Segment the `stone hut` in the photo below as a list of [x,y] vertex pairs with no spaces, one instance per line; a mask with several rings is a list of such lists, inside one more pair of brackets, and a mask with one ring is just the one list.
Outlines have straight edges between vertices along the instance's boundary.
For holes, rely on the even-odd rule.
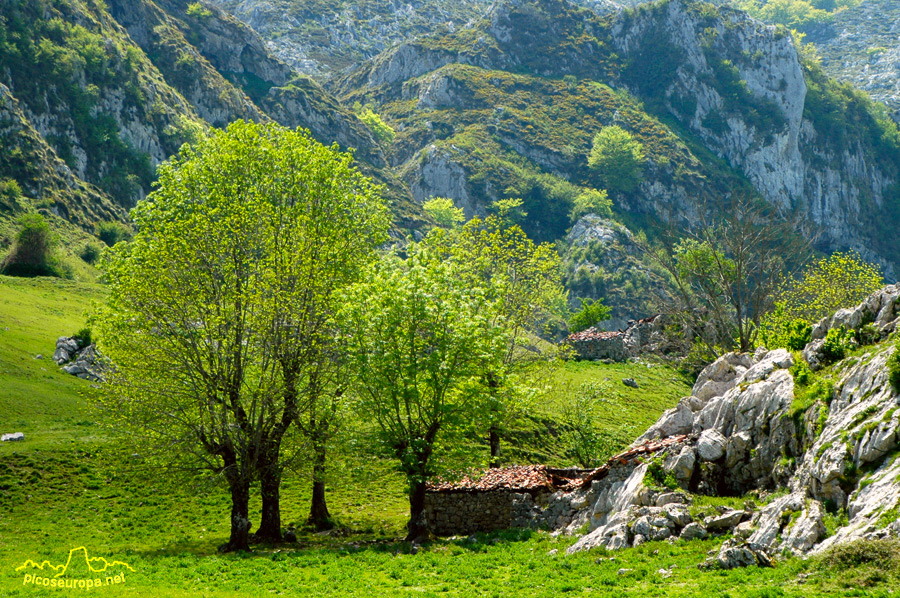
[[426,491],[425,506],[425,517],[430,530],[437,535],[454,535],[516,527],[532,527],[532,506],[537,503],[547,503],[547,497],[557,492],[576,489],[593,470],[555,469],[542,465],[531,465],[488,469],[480,476],[467,476],[454,483],[429,484]]
[[615,331],[604,331],[594,327],[570,335],[564,342],[568,343],[574,350],[578,359],[583,360],[601,360],[624,361],[631,357],[636,357],[645,352],[655,352],[669,350],[664,346],[665,342],[663,334],[663,320],[660,315],[638,320],[630,320],[627,327],[623,330]]
[[576,529],[588,521],[592,509],[587,507],[623,484],[650,455],[676,447],[688,440],[685,435],[660,440],[650,440],[613,457],[603,466],[593,470],[575,469],[556,469],[541,465],[522,466],[488,469],[480,476],[467,476],[454,483],[436,483],[427,485],[425,503],[425,519],[430,530],[437,535],[463,535],[475,532],[514,528]]

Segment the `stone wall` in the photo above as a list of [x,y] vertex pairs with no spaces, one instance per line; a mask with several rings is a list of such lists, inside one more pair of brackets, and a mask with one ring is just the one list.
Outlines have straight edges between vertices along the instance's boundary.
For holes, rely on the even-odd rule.
[[427,492],[425,500],[425,516],[429,529],[434,533],[441,536],[468,534],[476,532],[511,528],[513,521],[513,504],[522,494],[511,491],[496,490],[485,492]]
[[582,360],[598,360],[609,359],[615,361],[625,361],[628,356],[624,342],[624,334],[620,332],[597,332],[588,334],[582,333],[570,337],[568,341],[576,353],[578,358]]

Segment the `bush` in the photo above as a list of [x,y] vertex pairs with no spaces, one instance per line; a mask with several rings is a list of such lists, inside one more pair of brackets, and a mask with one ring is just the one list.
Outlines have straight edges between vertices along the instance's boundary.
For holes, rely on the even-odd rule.
[[395,137],[395,131],[391,126],[384,122],[382,118],[376,113],[369,106],[361,107],[357,104],[353,107],[359,119],[369,128],[373,135],[379,143],[386,144],[392,143]]
[[889,376],[889,381],[893,389],[895,394],[900,394],[900,345],[898,345],[891,356],[888,360],[887,365]]
[[76,333],[73,337],[75,339],[79,342],[82,347],[86,347],[93,344],[92,337],[92,330],[88,327],[84,327]]
[[[867,263],[855,252],[834,254],[806,267],[798,278],[791,278],[783,284],[775,299],[775,308],[763,317],[760,323],[760,339],[769,349],[784,348],[800,351],[808,340],[806,328],[824,317],[830,316],[840,309],[855,306],[883,286],[884,280],[877,266]],[[865,335],[858,340],[863,343],[868,339]]]
[[22,191],[17,181],[10,179],[0,179],[0,203],[12,209],[15,208],[22,196]]
[[900,564],[900,541],[893,539],[883,540],[861,540],[837,545],[824,554],[821,559],[820,564],[837,571],[842,571],[863,565],[873,565],[886,569],[896,569]]
[[574,198],[572,208],[570,213],[570,217],[573,224],[584,215],[591,214],[603,217],[608,217],[612,215],[612,203],[605,190],[599,190],[586,188]]
[[642,180],[641,167],[644,160],[643,147],[631,134],[618,126],[614,125],[602,129],[594,138],[592,148],[588,160],[589,167],[597,171],[602,181],[608,189],[622,191],[633,191]]
[[66,268],[54,257],[54,248],[58,241],[56,236],[51,230],[45,218],[41,214],[33,213],[22,216],[19,220],[20,229],[16,236],[13,247],[0,268],[1,273],[16,276],[67,276]]
[[89,242],[83,247],[79,254],[79,257],[88,264],[93,264],[97,262],[102,252],[102,248],[97,243]]
[[574,313],[569,320],[568,323],[570,333],[576,333],[587,329],[602,321],[609,320],[611,309],[602,303],[602,298],[596,301],[591,299],[581,298],[581,309]]
[[846,355],[848,349],[852,347],[852,332],[848,332],[842,325],[840,328],[833,328],[827,332],[824,344],[822,348],[822,355],[826,362],[830,363],[843,359]]
[[453,228],[465,221],[464,211],[460,208],[456,208],[451,198],[435,197],[423,203],[423,210],[440,226],[446,228]]
[[96,229],[96,234],[107,246],[111,247],[122,241],[127,241],[131,239],[131,232],[128,227],[120,222],[112,221],[104,221],[97,224]]

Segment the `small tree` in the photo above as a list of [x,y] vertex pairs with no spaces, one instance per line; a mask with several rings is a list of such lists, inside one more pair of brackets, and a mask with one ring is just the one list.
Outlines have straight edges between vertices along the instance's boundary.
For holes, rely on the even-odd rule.
[[500,455],[500,434],[507,423],[524,411],[558,361],[560,350],[557,346],[548,344],[541,350],[534,346],[546,326],[566,310],[567,295],[562,285],[559,256],[554,246],[547,243],[535,245],[518,225],[511,224],[505,217],[506,211],[483,219],[474,218],[456,232],[433,231],[423,243],[434,248],[437,259],[451,261],[467,285],[483,289],[498,308],[490,323],[508,341],[500,365],[482,373],[488,392],[488,433],[492,466],[498,466]]
[[455,207],[452,199],[439,197],[435,197],[423,203],[423,210],[440,226],[446,228],[453,228],[464,222],[465,218],[463,209]]
[[602,128],[594,137],[591,151],[588,158],[588,164],[590,168],[596,171],[607,189],[622,191],[632,191],[641,182],[641,166],[644,161],[643,146],[627,131],[616,125]]
[[58,242],[58,236],[52,232],[46,219],[40,213],[29,213],[18,219],[19,229],[12,248],[0,268],[1,273],[16,276],[59,276],[63,273],[57,259],[54,255],[54,249]]
[[602,298],[595,301],[588,298],[581,298],[581,308],[571,316],[568,322],[568,326],[570,333],[576,333],[587,329],[603,321],[610,319],[611,309],[602,302]]
[[423,517],[426,483],[435,474],[440,456],[435,452],[439,442],[452,431],[453,425],[478,416],[482,373],[498,366],[505,341],[491,322],[495,307],[481,288],[465,284],[453,265],[428,255],[423,247],[413,246],[408,261],[389,256],[376,267],[367,282],[355,286],[345,299],[344,322],[355,372],[353,380],[361,413],[377,422],[380,439],[396,460],[408,483],[410,510],[407,539],[416,540],[427,532]]
[[612,215],[612,203],[605,190],[588,189],[584,190],[575,197],[570,215],[570,219],[574,223],[583,216],[588,214],[592,214],[603,217],[608,217]]
[[130,230],[123,223],[115,221],[101,221],[96,226],[96,234],[107,246],[111,247],[122,241],[126,241],[130,239],[132,235]]

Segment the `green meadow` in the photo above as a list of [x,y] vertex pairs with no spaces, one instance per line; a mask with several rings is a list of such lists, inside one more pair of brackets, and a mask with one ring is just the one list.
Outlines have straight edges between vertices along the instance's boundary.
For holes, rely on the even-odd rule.
[[[25,442],[0,444],[0,595],[17,597],[91,593],[96,596],[227,597],[260,596],[708,596],[712,597],[841,596],[889,596],[897,586],[899,558],[872,562],[870,555],[854,553],[828,559],[780,559],[772,570],[703,571],[696,568],[725,538],[685,543],[651,543],[612,554],[599,550],[568,556],[564,552],[576,538],[518,530],[436,540],[415,551],[403,538],[407,506],[402,477],[384,460],[359,454],[336,465],[327,497],[338,528],[322,535],[302,528],[309,506],[309,481],[303,469],[289,472],[284,483],[282,505],[285,523],[298,528],[298,543],[256,547],[249,553],[219,554],[216,548],[227,540],[229,501],[223,486],[161,471],[131,449],[123,449],[116,431],[91,409],[92,384],[60,372],[51,359],[57,336],[72,334],[83,326],[92,302],[103,300],[103,286],[46,279],[0,278],[0,433],[25,432]],[[505,458],[564,465],[566,456],[555,424],[568,398],[584,383],[602,384],[606,403],[598,421],[611,431],[641,431],[690,389],[676,372],[663,364],[615,364],[571,363],[553,379],[552,390],[530,417],[512,427]],[[90,557],[126,562],[125,583],[83,590],[52,589],[24,583],[26,570],[15,571],[27,560],[62,564],[71,550],[83,545]],[[637,380],[638,390],[622,385],[623,377]]]

